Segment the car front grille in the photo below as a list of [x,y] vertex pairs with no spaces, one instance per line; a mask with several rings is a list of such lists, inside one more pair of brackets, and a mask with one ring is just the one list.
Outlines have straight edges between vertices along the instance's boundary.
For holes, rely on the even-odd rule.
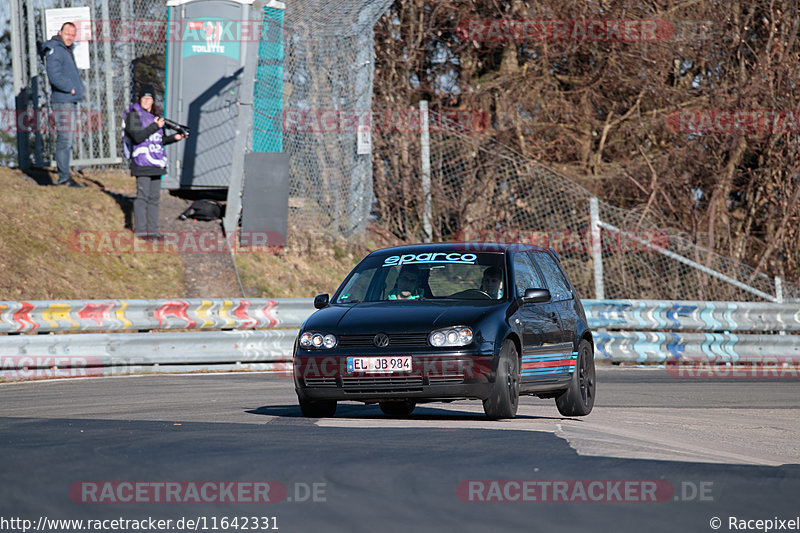
[[428,380],[430,385],[462,383],[464,382],[464,375],[429,375]]
[[[428,346],[427,340],[428,333],[397,333],[395,334],[389,334],[389,347],[394,346],[413,346],[424,347]],[[338,338],[338,346],[343,347],[375,347],[374,340],[375,334],[361,334],[357,335],[340,335]]]
[[344,392],[356,392],[360,393],[365,392],[408,392],[421,391],[423,382],[422,376],[386,377],[342,377],[342,383]]
[[316,378],[304,378],[304,382],[306,386],[311,387],[336,387],[337,385],[335,377],[320,377]]

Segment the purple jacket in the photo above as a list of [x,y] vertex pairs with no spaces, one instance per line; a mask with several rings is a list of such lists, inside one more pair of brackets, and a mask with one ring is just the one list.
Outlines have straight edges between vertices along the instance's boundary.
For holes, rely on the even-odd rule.
[[164,174],[167,164],[167,156],[163,146],[175,141],[175,135],[164,136],[164,131],[154,122],[155,116],[142,108],[138,103],[134,103],[123,113],[123,119],[125,126],[125,134],[130,140],[132,145],[130,157],[131,174],[135,176],[158,176]]

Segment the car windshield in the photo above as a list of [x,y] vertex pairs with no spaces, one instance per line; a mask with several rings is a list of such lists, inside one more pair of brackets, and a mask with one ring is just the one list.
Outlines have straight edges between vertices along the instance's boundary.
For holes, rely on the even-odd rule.
[[467,300],[499,300],[505,297],[506,278],[502,253],[467,253],[455,252],[447,251],[371,256],[361,262],[346,281],[333,302],[335,304],[351,304],[363,302],[444,299]]

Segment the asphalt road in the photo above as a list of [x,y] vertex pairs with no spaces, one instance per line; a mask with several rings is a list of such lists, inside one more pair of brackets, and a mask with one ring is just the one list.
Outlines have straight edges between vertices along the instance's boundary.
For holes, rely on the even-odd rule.
[[[780,380],[677,379],[662,369],[598,368],[598,401],[588,418],[560,418],[553,401],[524,397],[518,418],[508,421],[487,421],[478,402],[421,405],[409,419],[389,419],[374,406],[341,403],[334,419],[302,419],[290,379],[259,373],[196,375],[160,375],[0,384],[0,531],[22,531],[24,526],[41,531],[75,531],[77,527],[49,522],[55,519],[83,519],[82,530],[159,530],[156,522],[129,522],[148,518],[174,521],[160,530],[169,531],[399,531],[712,531],[718,517],[721,532],[768,526],[754,520],[774,520],[773,530],[791,528],[800,513],[800,381]],[[730,528],[733,516],[739,529]]]

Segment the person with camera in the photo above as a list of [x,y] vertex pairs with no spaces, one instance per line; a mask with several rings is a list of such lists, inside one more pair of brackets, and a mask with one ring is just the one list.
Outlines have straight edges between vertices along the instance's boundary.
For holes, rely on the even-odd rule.
[[166,136],[164,132],[165,119],[156,115],[153,85],[144,84],[140,87],[138,102],[131,105],[124,113],[124,130],[130,144],[130,163],[131,175],[137,178],[137,193],[134,203],[134,235],[149,239],[159,239],[163,237],[158,228],[158,218],[161,181],[167,166],[167,156],[163,146],[184,139],[182,132]]

